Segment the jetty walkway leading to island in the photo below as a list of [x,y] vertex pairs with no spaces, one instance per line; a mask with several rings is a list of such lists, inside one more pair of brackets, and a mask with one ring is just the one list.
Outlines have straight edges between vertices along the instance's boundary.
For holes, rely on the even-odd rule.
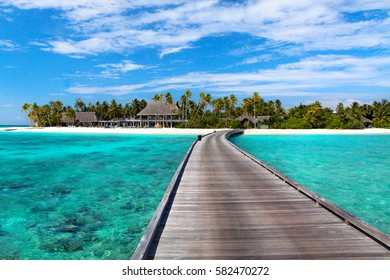
[[227,134],[237,133],[236,131],[212,133],[193,144],[177,171],[134,254],[132,259],[390,259],[390,240],[389,236],[368,225],[281,174],[260,161],[242,151],[226,139]]

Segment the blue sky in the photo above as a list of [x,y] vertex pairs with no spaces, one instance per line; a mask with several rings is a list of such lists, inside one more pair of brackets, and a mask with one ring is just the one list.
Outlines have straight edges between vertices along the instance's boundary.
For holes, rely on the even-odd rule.
[[280,99],[286,108],[319,100],[326,106],[334,108],[338,102],[349,104],[354,101],[368,103],[390,97],[390,0],[260,0],[256,1],[116,0],[107,1],[93,0],[0,0],[0,124],[22,124],[28,122],[20,109],[24,102],[44,104],[52,100],[62,99],[65,105],[73,105],[77,97],[89,102],[115,99],[124,104],[135,98],[151,99],[154,94],[171,92],[176,100],[188,89],[192,90],[195,101],[201,91],[211,93],[213,97],[235,94],[241,100],[256,91],[266,100]]

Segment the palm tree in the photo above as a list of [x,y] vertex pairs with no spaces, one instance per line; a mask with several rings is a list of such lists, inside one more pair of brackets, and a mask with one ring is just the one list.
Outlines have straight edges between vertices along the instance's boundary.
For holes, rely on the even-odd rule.
[[224,105],[224,109],[225,117],[227,117],[228,113],[230,110],[230,101],[229,97],[225,96],[223,98]]
[[162,99],[162,95],[158,94],[155,94],[152,99],[154,101],[161,101]]
[[57,125],[60,125],[61,113],[63,107],[63,103],[59,100],[58,100],[54,102],[54,106],[53,108],[54,110],[57,123]]
[[195,117],[197,116],[200,109],[203,104],[203,100],[205,99],[206,94],[203,92],[202,91],[199,95],[199,101],[198,105],[197,110],[194,116]]
[[211,104],[212,100],[212,98],[210,94],[207,94],[203,95],[202,105],[203,109],[203,113],[202,118],[203,119],[206,112],[206,109],[209,104]]
[[374,112],[373,116],[374,116],[373,122],[375,127],[382,128],[390,128],[390,102],[386,100],[382,100],[382,102],[374,102]]
[[69,121],[67,122],[72,122],[72,123],[74,122],[76,117],[74,109],[70,106],[68,106],[65,110],[64,117],[65,115],[65,118]]
[[233,94],[231,94],[229,100],[230,98],[229,111],[229,119],[231,119],[231,111],[234,110],[235,106],[237,103],[237,99],[235,95]]
[[185,94],[183,94],[180,99],[179,102],[180,110],[181,114],[181,118],[184,119],[185,111],[185,105],[186,101],[185,98]]
[[42,116],[41,120],[41,124],[44,126],[45,126],[49,125],[51,128],[52,124],[52,113],[53,109],[52,108],[54,105],[54,101],[50,101],[49,104],[47,104],[43,105],[40,109],[40,115]]
[[174,103],[173,102],[172,94],[168,92],[168,93],[165,94],[165,103],[170,104]]
[[[187,122],[188,118],[188,102],[189,100],[192,96],[192,92],[189,90],[187,90],[184,95],[185,99],[185,119]],[[186,121],[185,124],[185,128],[187,124],[187,123]]]
[[278,98],[275,102],[275,109],[278,113],[283,111],[282,105],[280,100]]
[[74,106],[76,111],[78,112],[82,112],[85,111],[86,108],[85,103],[81,98],[78,98],[76,101]]
[[322,106],[320,102],[316,102],[316,103],[312,105],[309,107],[307,112],[305,118],[312,126],[314,128],[319,128],[320,126],[320,119],[322,111]]
[[99,101],[97,101],[94,106],[94,109],[96,114],[99,120],[100,119],[102,118],[102,107]]
[[214,100],[212,104],[213,107],[215,112],[216,112],[218,117],[220,117],[220,113],[221,111],[224,107],[225,102],[224,101],[222,98],[218,98]]
[[114,119],[118,117],[119,115],[119,108],[118,104],[114,98],[111,102],[111,103],[108,109],[108,114],[110,118],[110,119]]
[[244,98],[243,101],[242,105],[245,113],[248,114],[249,110],[252,105],[253,101],[252,98]]
[[265,104],[266,106],[266,108],[268,116],[274,115],[276,111],[276,109],[275,102],[271,100],[269,101]]
[[31,104],[27,103],[24,103],[21,109],[23,113],[24,112],[25,113],[28,121],[29,126],[31,126],[30,119],[28,116],[29,114],[30,109],[31,111]]
[[31,110],[29,114],[29,118],[34,122],[34,125],[40,127],[41,125],[41,121],[42,117],[41,116],[42,112],[42,108],[36,103],[34,103],[31,108]]
[[258,106],[261,100],[261,98],[258,92],[254,92],[252,97],[253,105],[254,115],[252,115],[256,118],[257,118],[256,111],[256,106]]

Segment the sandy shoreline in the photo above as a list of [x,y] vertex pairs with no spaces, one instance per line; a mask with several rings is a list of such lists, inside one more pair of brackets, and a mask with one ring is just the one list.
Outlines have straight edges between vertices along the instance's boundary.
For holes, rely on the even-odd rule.
[[[53,133],[80,133],[103,134],[145,134],[156,135],[160,134],[169,135],[204,135],[216,131],[227,130],[225,129],[190,129],[160,128],[138,129],[130,129],[118,128],[112,129],[100,128],[78,127],[56,127],[34,128],[9,127],[7,128],[1,128],[0,131],[24,132]],[[330,134],[338,135],[361,134],[390,134],[390,129],[369,128],[371,129],[357,130],[340,130],[318,129],[255,129],[245,130],[244,135],[305,135],[307,134],[312,135],[332,135]]]
[[189,129],[161,128],[121,128],[113,128],[87,127],[55,127],[33,128],[8,127],[0,129],[0,131],[4,131],[19,132],[28,133],[32,132],[37,133],[62,133],[101,134],[131,134],[166,135],[202,135],[210,133],[216,131],[220,131],[224,129]]
[[377,134],[390,134],[390,129],[370,128],[369,129],[357,130],[347,130],[325,129],[262,129],[257,129],[245,130],[245,135],[349,135],[356,134],[364,135]]

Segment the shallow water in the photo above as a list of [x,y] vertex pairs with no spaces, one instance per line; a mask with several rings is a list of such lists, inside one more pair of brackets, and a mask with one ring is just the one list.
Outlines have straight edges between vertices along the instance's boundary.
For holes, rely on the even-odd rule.
[[268,136],[243,135],[229,139],[235,144],[304,186],[310,189],[356,216],[390,235],[390,135],[290,135]]
[[0,259],[129,259],[136,247],[181,160],[194,140],[194,136],[116,135],[91,135],[35,133],[14,133],[0,132]]

